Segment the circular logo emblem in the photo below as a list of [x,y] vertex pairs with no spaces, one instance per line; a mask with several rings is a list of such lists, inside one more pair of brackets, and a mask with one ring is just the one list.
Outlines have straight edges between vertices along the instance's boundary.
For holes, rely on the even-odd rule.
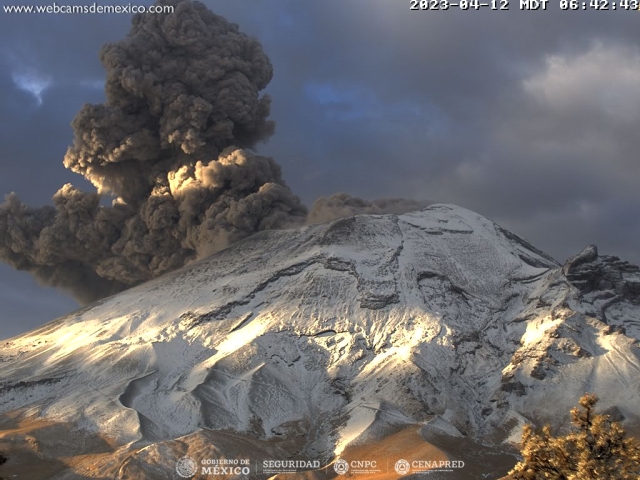
[[410,463],[403,459],[401,459],[396,462],[394,467],[396,472],[400,475],[405,475],[409,473],[410,471]]
[[177,461],[176,466],[176,471],[179,476],[183,478],[190,478],[194,476],[197,472],[197,464],[194,459],[188,456],[184,456]]
[[347,473],[349,469],[349,465],[347,461],[343,459],[338,459],[334,464],[334,469],[337,474],[342,475]]

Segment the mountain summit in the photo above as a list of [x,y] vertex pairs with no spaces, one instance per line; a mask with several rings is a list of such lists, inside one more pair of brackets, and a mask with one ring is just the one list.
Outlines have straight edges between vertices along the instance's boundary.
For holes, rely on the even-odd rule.
[[[408,430],[436,446],[448,457],[471,455],[450,445],[475,445],[485,460],[518,437],[523,422],[564,424],[569,410],[585,390],[598,393],[601,405],[633,428],[640,417],[640,269],[614,257],[602,256],[591,246],[563,265],[484,217],[457,206],[440,204],[403,215],[363,215],[299,229],[261,232],[203,260],[92,305],[0,345],[0,414],[17,429],[31,428],[32,455],[63,461],[54,478],[174,478],[175,461],[187,454],[193,458],[269,458],[321,459],[324,463]],[[37,423],[72,434],[56,436],[57,448],[52,448]],[[10,451],[20,433],[0,438]]]

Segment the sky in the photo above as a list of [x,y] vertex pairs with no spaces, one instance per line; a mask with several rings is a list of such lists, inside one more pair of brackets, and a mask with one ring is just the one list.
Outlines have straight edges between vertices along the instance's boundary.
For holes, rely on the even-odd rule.
[[[317,197],[343,191],[363,198],[402,197],[461,205],[483,215],[523,237],[561,262],[590,244],[597,244],[600,251],[640,265],[640,63],[640,11],[560,11],[559,2],[550,2],[546,11],[520,11],[518,2],[511,1],[509,11],[474,10],[410,11],[408,0],[325,0],[314,2],[295,0],[204,0],[207,7],[239,25],[242,31],[259,39],[274,66],[274,77],[266,90],[272,98],[271,118],[276,121],[276,134],[258,148],[259,153],[272,156],[282,166],[286,182],[309,206]],[[62,159],[72,140],[71,120],[84,103],[102,103],[104,72],[97,55],[102,44],[122,38],[130,28],[130,14],[97,15],[11,14],[0,12],[0,194],[16,191],[24,201],[35,206],[47,204],[61,185],[68,182],[91,191],[93,186],[63,167]],[[38,284],[27,274],[0,264],[0,338],[7,338],[42,324],[79,307],[68,295]],[[10,0],[20,4],[49,4],[40,0]]]

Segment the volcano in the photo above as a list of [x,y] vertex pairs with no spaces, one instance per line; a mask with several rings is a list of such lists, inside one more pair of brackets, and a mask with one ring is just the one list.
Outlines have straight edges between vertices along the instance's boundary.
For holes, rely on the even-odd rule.
[[[518,441],[522,425],[550,423],[561,430],[568,422],[568,412],[586,390],[598,394],[601,406],[633,432],[640,422],[640,269],[613,256],[600,256],[593,245],[562,265],[521,238],[477,214],[453,205],[438,204],[403,215],[362,215],[298,229],[261,232],[207,258],[89,306],[0,345],[0,449],[10,460],[0,467],[0,476],[24,478],[207,478],[216,468],[220,478],[338,478],[338,458],[371,470],[366,478],[397,478],[396,462],[441,460],[458,462],[455,473],[433,471],[433,478],[500,478],[517,461],[511,446]],[[185,460],[198,470],[184,473]]]

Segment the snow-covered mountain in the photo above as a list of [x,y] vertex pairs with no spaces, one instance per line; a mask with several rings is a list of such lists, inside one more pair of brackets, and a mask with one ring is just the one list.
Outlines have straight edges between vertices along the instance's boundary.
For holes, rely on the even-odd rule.
[[[563,424],[582,393],[593,390],[602,398],[599,404],[633,427],[640,418],[640,269],[614,257],[600,256],[592,246],[562,266],[515,235],[475,213],[455,206],[439,204],[406,215],[364,215],[294,230],[263,232],[187,267],[73,313],[29,333],[0,344],[0,413],[17,425],[38,421],[69,434],[56,436],[57,450],[35,433],[30,434],[40,457],[69,450],[56,478],[97,477],[108,474],[110,478],[173,478],[175,461],[187,453],[192,457],[321,458],[325,463],[360,445],[372,444],[406,427],[419,428],[422,439],[437,434],[495,446],[517,439],[522,422]],[[102,451],[90,442],[73,450],[66,437],[102,439]],[[90,462],[77,457],[77,452],[93,455]],[[17,442],[18,433],[1,441]]]

